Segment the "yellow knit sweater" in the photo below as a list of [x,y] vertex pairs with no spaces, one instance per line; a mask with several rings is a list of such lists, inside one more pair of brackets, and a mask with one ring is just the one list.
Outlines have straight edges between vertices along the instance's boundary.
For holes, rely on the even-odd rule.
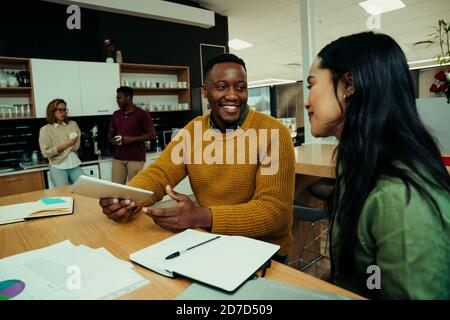
[[[209,115],[197,117],[184,128],[191,136],[192,143],[188,144],[187,139],[173,140],[157,159],[129,182],[130,186],[151,190],[156,194],[144,206],[148,206],[162,199],[165,194],[165,185],[174,187],[188,174],[193,192],[200,206],[210,208],[212,212],[212,233],[247,236],[280,245],[279,255],[287,255],[293,238],[291,233],[295,169],[294,149],[289,131],[277,120],[261,113],[250,110],[242,126],[234,132],[224,134],[214,131],[217,136],[209,140],[194,138],[200,127],[202,135],[210,126]],[[267,143],[258,137],[257,150],[264,149],[269,157],[275,158],[276,151],[272,152],[271,144],[276,145],[271,135],[275,131],[279,133],[279,157],[278,166],[265,162],[256,151],[257,163],[249,161],[251,146],[250,139],[242,139],[250,130],[260,135],[265,131],[259,129],[267,129]],[[177,153],[185,157],[183,163],[177,163],[172,156],[172,151],[180,149],[180,140],[191,146],[190,157],[186,157],[189,153],[187,148]],[[222,154],[222,161],[216,159],[216,163],[208,164],[207,155],[218,156]],[[245,150],[245,161],[237,162],[239,152]],[[245,147],[238,149],[238,138],[245,142]],[[230,156],[231,146],[234,141],[234,158]],[[272,167],[272,174],[260,174]],[[223,146],[222,150],[213,148]]]

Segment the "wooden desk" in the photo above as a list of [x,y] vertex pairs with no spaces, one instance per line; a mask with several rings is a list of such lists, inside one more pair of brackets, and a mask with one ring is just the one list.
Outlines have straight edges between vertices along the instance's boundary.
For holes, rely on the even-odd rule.
[[[308,144],[297,147],[295,147],[295,151],[296,165],[295,170],[296,174],[306,175],[320,177],[335,178],[335,163],[333,160],[333,153],[336,145],[330,144],[316,144]],[[450,175],[450,166],[445,167]]]
[[[104,247],[117,257],[128,261],[129,254],[171,236],[171,232],[162,229],[154,224],[152,220],[143,214],[139,214],[128,223],[119,224],[107,219],[103,214],[96,200],[68,193],[67,188],[60,188],[14,195],[0,198],[0,206],[4,205],[37,200],[42,197],[63,196],[74,196],[75,213],[71,215],[34,219],[24,222],[0,226],[0,258],[43,247],[68,239],[75,245],[83,244],[93,248]],[[152,282],[148,285],[121,298],[126,299],[174,299],[192,283],[187,279],[171,279],[150,271],[135,264],[137,270]],[[273,262],[272,267],[268,269],[266,277],[299,286],[321,290],[354,297],[359,297],[350,292],[277,262]]]

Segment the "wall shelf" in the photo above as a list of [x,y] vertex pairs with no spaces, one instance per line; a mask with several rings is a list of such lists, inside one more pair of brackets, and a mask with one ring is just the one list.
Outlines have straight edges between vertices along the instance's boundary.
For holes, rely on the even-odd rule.
[[[133,88],[135,96],[149,96],[150,100],[154,97],[169,96],[176,97],[176,103],[187,103],[191,106],[190,88],[189,67],[185,66],[168,66],[158,65],[136,64],[120,63],[121,85],[128,85]],[[186,87],[167,87],[169,85],[174,85],[178,86],[179,83],[184,83]],[[150,82],[152,86],[155,86],[158,81],[159,86],[166,85],[166,87],[149,87],[148,86]],[[174,111],[152,111],[155,112],[178,112],[178,110],[173,110]],[[135,86],[135,82],[143,82],[139,87]],[[174,101],[169,101],[169,97],[167,103],[173,103]],[[143,87],[145,82],[147,87]],[[188,111],[186,110],[179,110],[180,111]]]
[[[21,104],[28,103],[31,107],[30,109],[31,115],[26,117],[16,118],[5,118],[0,115],[0,120],[26,119],[30,119],[35,117],[35,110],[34,95],[32,87],[0,87],[0,107],[8,107],[12,108],[16,103]],[[30,82],[32,85],[32,76],[30,59],[26,58],[6,57],[0,55],[0,70],[28,71],[29,71],[30,75]]]

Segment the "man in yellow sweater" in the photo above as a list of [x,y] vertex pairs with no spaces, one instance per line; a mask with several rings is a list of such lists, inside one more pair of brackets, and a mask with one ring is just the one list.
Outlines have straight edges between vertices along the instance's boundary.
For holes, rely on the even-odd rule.
[[[151,217],[156,224],[170,231],[177,232],[190,228],[202,228],[214,233],[247,236],[280,245],[276,260],[285,262],[292,242],[292,212],[295,170],[293,145],[289,131],[278,120],[250,109],[247,104],[248,94],[246,68],[243,60],[231,54],[222,54],[209,60],[205,67],[205,82],[202,88],[202,97],[207,98],[212,111],[210,115],[197,117],[178,133],[158,159],[132,179],[128,185],[153,191],[155,193],[143,207],[136,207],[132,201],[116,199],[102,199],[100,203],[105,214],[114,221],[122,222],[141,210]],[[192,202],[188,197],[171,189],[188,175],[197,203]],[[165,209],[149,207],[161,199],[166,194],[179,202],[177,206]]]

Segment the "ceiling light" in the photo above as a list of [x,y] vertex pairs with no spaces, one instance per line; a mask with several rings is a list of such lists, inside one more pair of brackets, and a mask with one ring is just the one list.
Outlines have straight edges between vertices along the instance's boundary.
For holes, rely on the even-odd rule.
[[229,47],[236,50],[239,50],[251,47],[253,46],[252,44],[242,40],[235,38],[237,39],[230,40],[228,43]]
[[377,15],[388,12],[400,9],[405,7],[405,4],[400,0],[366,0],[368,1],[359,2],[359,5],[364,9],[371,15]]
[[248,87],[251,88],[276,85],[292,83],[298,82],[296,80],[278,79],[263,79],[265,80],[249,81],[248,83]]

